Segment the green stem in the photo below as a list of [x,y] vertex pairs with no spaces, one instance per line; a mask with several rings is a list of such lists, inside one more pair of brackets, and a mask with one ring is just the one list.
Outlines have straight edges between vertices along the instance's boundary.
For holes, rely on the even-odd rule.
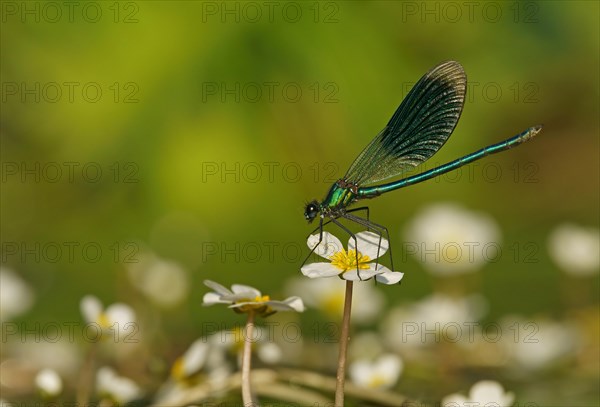
[[344,407],[344,390],[347,355],[347,350],[349,339],[350,320],[352,299],[353,281],[346,281],[345,299],[340,339],[340,345],[338,361],[338,367],[336,379],[335,404],[336,407]]
[[251,384],[250,381],[251,357],[252,340],[254,327],[254,313],[251,309],[248,314],[244,335],[244,345],[242,359],[242,397],[244,406],[254,406],[252,398]]

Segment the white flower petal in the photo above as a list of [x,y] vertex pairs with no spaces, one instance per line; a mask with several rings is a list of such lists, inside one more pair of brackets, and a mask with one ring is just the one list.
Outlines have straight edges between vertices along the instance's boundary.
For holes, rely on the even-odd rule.
[[375,272],[379,274],[389,272],[391,272],[391,270],[382,264],[370,263],[369,266],[369,270],[373,270]]
[[228,308],[239,308],[246,305],[250,304],[254,304],[255,303],[243,302],[236,302],[229,305],[228,304]]
[[209,350],[209,346],[207,342],[204,342],[205,339],[198,339],[193,343],[183,356],[183,368],[186,376],[191,375],[200,370],[204,364],[207,358]]
[[360,386],[364,387],[368,387],[369,380],[373,374],[373,367],[368,361],[364,360],[358,360],[350,365],[349,370],[349,375],[354,383]]
[[575,276],[587,276],[597,274],[600,269],[600,231],[596,228],[587,228],[578,226],[574,224],[566,223],[555,228],[549,237],[549,253],[552,259],[566,272]]
[[366,360],[360,360],[351,364],[349,373],[353,381],[358,385],[363,387],[378,388],[388,388],[393,386],[397,381],[402,370],[403,364],[401,360],[398,356],[391,354],[386,354],[381,356],[374,363]]
[[135,313],[132,308],[125,304],[121,303],[116,303],[111,305],[106,309],[105,313],[109,320],[111,324],[117,323],[119,325],[119,329],[124,329],[126,324],[136,322]]
[[379,274],[375,277],[377,282],[383,283],[388,285],[395,284],[402,280],[404,273],[398,272],[386,271],[384,272]]
[[403,368],[403,363],[401,359],[397,356],[393,354],[387,354],[380,356],[375,365],[378,372],[382,375],[388,378],[390,382],[395,383],[398,379]]
[[[376,259],[386,253],[389,248],[389,242],[381,236],[375,233],[369,231],[366,231],[355,234],[358,246],[358,250],[361,254],[369,256],[372,259]],[[354,239],[350,237],[348,245],[349,250],[356,250]]]
[[233,293],[228,289],[220,284],[210,280],[204,280],[204,284],[208,287],[212,289],[217,293],[221,295],[229,295]]
[[294,311],[299,312],[304,312],[305,308],[304,302],[303,301],[300,297],[294,296],[286,299],[284,302],[285,303],[293,309]]
[[378,267],[376,271],[374,267],[370,267],[369,269],[361,269],[357,271],[356,269],[346,271],[342,275],[342,279],[350,281],[358,281],[371,279],[374,276],[381,273]]
[[505,393],[501,384],[497,382],[489,380],[476,382],[471,388],[469,393],[470,401],[478,404],[485,405],[494,403],[500,406],[505,407],[511,406],[515,396],[511,393]]
[[140,396],[141,394],[140,388],[130,379],[118,376],[111,368],[103,367],[98,370],[96,378],[96,387],[98,392],[102,395],[109,395],[115,399],[120,404],[125,404]]
[[100,301],[97,297],[90,295],[86,295],[80,302],[80,310],[83,316],[84,320],[88,323],[96,323],[103,309],[102,303]]
[[264,362],[270,364],[274,364],[279,362],[282,358],[283,352],[281,348],[276,344],[272,342],[268,342],[258,347],[257,352],[259,358]]
[[404,244],[419,257],[419,261],[431,272],[440,275],[448,275],[478,271],[486,262],[495,259],[501,235],[500,229],[496,222],[489,215],[468,210],[456,204],[435,204],[422,209],[407,226],[405,234]]
[[58,395],[62,392],[63,386],[62,380],[58,374],[54,370],[50,369],[43,369],[36,375],[35,380],[36,385],[38,389],[48,396],[53,397]]
[[260,297],[260,294],[256,296],[256,292],[246,291],[247,292],[242,292],[230,295],[223,296],[220,298],[224,301],[227,301],[228,303],[235,302],[239,302],[239,301],[251,303],[256,302],[253,300],[257,297]]
[[25,281],[18,274],[7,268],[0,266],[0,321],[6,321],[22,314],[29,310],[33,304],[34,300],[34,292]]
[[311,263],[304,266],[301,269],[302,274],[310,278],[314,278],[331,277],[339,275],[341,272],[341,270],[330,263],[322,262],[318,262],[316,263]]
[[268,301],[264,303],[276,311],[289,311],[304,312],[304,305],[302,301],[299,297],[291,297],[283,301]]
[[267,304],[263,302],[251,301],[238,301],[240,302],[236,302],[228,306],[228,308],[240,308],[247,305],[256,306],[256,305],[265,304],[265,305]]
[[219,294],[214,292],[208,292],[210,293],[206,293],[203,297],[203,305],[207,306],[217,304],[228,304],[231,302],[222,299],[222,295]]
[[232,284],[232,290],[234,294],[252,295],[249,297],[245,297],[248,298],[252,298],[259,297],[262,295],[260,291],[253,287],[245,285],[238,284],[234,284],[233,286]]
[[319,234],[312,235],[308,238],[307,242],[308,248],[312,250],[316,246],[314,253],[327,259],[344,248],[340,240],[329,232],[323,231],[323,238],[320,244],[316,245],[319,241]]

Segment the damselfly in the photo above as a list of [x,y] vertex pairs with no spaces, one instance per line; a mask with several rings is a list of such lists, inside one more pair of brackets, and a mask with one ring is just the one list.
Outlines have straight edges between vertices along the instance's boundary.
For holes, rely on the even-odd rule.
[[[305,260],[304,264],[323,239],[323,226],[331,222],[337,225],[351,236],[355,242],[357,269],[359,250],[355,235],[337,219],[342,218],[350,220],[376,232],[379,237],[379,246],[384,233],[389,242],[389,230],[384,226],[370,221],[368,206],[347,209],[352,205],[364,199],[376,197],[384,193],[419,183],[448,172],[492,154],[509,149],[531,139],[541,131],[541,125],[531,127],[517,135],[448,163],[416,175],[406,177],[392,182],[380,184],[383,180],[398,177],[429,159],[441,148],[448,139],[456,126],[463,108],[465,97],[467,80],[462,66],[457,61],[449,61],[440,64],[432,69],[419,80],[402,102],[386,126],[366,147],[355,160],[344,176],[333,184],[326,196],[321,202],[314,200],[306,204],[304,216],[309,223],[319,216],[319,225],[313,232],[319,229],[319,240]],[[360,217],[354,213],[365,210],[366,218]],[[390,260],[393,271],[393,260],[390,246]]]

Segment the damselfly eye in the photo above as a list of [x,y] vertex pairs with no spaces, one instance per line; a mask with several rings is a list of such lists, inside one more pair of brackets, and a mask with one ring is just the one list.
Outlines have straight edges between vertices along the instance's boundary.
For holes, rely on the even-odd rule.
[[318,203],[315,201],[311,202],[306,205],[304,216],[307,221],[312,222],[317,215],[318,215],[319,211]]

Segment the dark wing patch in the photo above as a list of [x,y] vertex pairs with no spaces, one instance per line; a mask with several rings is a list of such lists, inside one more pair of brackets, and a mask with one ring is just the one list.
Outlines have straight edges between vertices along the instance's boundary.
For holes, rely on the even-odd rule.
[[430,158],[444,145],[456,126],[462,111],[466,90],[466,75],[461,65],[454,61],[448,61],[436,66],[421,78],[402,102],[386,126],[366,147],[355,160],[345,175],[345,180],[362,186],[400,175]]

